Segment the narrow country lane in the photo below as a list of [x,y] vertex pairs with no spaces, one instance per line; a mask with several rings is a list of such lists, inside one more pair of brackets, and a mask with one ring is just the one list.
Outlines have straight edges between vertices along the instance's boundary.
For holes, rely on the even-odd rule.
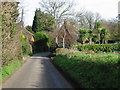
[[27,62],[10,78],[2,85],[2,88],[71,88],[71,86],[65,79],[57,70],[50,61],[49,58],[45,57],[50,53],[38,53],[40,54],[36,54],[27,60]]

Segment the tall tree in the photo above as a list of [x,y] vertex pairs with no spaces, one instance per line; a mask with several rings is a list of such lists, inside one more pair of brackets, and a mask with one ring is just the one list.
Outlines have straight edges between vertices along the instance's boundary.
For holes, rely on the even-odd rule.
[[97,22],[101,20],[101,17],[99,13],[93,13],[89,11],[81,11],[76,14],[76,18],[78,23],[82,28],[94,29],[97,27],[95,26]]
[[57,24],[59,24],[63,18],[64,19],[65,17],[69,17],[67,16],[71,15],[71,11],[73,6],[74,5],[72,1],[68,0],[42,0],[40,3],[40,4],[43,9],[43,11],[48,13],[54,16],[56,23]]
[[43,12],[39,9],[37,9],[35,13],[33,24],[32,29],[34,32],[43,31],[50,31],[52,28],[53,23],[54,25],[54,17],[51,15]]

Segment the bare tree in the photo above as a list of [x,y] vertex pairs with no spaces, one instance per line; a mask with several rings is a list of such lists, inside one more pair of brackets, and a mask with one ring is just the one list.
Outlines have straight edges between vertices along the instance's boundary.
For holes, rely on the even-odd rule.
[[71,12],[73,5],[74,5],[72,1],[68,0],[42,0],[40,3],[41,6],[44,12],[48,13],[54,16],[56,23],[59,24],[60,23],[63,18],[64,20],[64,18],[69,16],[72,15]]
[[92,29],[93,28],[94,18],[94,14],[91,12],[86,12],[85,15],[85,17],[87,21],[89,29]]
[[78,25],[79,23],[81,27],[85,28],[94,29],[97,22],[101,20],[101,17],[99,13],[91,13],[93,12],[82,10],[84,11],[80,11],[80,12],[76,14],[76,19],[77,17]]
[[96,29],[96,23],[102,20],[101,17],[102,16],[98,13],[95,13],[94,16],[94,29]]
[[77,12],[76,19],[76,20],[80,26],[81,27],[85,28],[85,27],[89,26],[87,24],[87,22],[85,18],[84,12],[79,12],[78,14]]

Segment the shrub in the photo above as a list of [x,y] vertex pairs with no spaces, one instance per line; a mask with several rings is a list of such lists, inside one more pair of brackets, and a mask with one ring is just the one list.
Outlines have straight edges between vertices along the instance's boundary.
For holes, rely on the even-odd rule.
[[25,35],[21,35],[21,42],[23,55],[31,55],[32,54],[31,50],[31,46],[26,40],[26,36]]
[[109,52],[120,51],[120,44],[96,44],[92,45],[80,45],[76,46],[79,51],[87,50],[91,50],[95,52]]
[[68,49],[64,48],[57,48],[56,50],[56,54],[59,54],[69,51]]
[[46,33],[42,32],[39,32],[35,33],[35,38],[36,40],[34,44],[34,52],[38,52],[47,51],[49,50],[51,46],[51,42],[50,38]]

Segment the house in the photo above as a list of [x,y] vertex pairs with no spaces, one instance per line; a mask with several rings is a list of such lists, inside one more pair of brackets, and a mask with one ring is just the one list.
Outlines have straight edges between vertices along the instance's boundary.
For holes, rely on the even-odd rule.
[[76,34],[73,27],[71,27],[67,21],[68,20],[64,20],[64,22],[59,31],[58,30],[58,34],[56,38],[57,46],[59,47],[61,47],[66,48],[64,47],[70,48],[76,41],[76,37],[75,39]]
[[34,35],[30,32],[28,30],[24,29],[23,32],[23,34],[27,37],[27,41],[32,45],[35,41],[35,39]]

